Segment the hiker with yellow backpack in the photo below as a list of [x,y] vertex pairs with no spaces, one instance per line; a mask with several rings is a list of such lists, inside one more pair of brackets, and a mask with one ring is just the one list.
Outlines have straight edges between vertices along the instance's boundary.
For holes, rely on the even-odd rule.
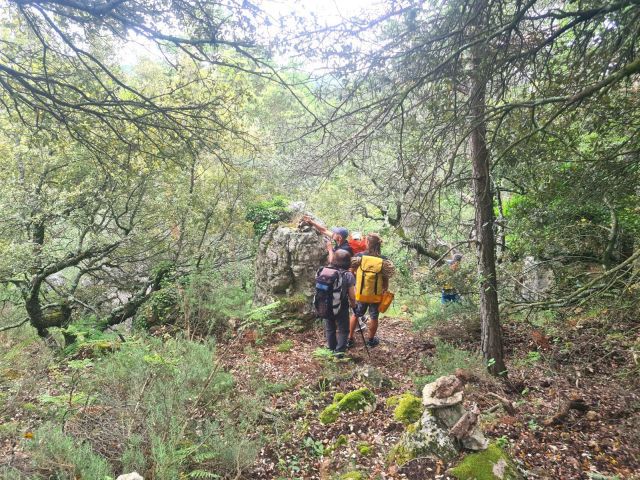
[[353,257],[351,261],[351,268],[356,274],[356,305],[353,315],[350,320],[349,336],[347,347],[355,346],[354,334],[359,320],[368,310],[370,319],[368,323],[369,338],[366,342],[367,347],[376,347],[380,342],[376,335],[381,304],[386,300],[392,297],[388,290],[390,278],[395,274],[395,268],[393,263],[381,254],[382,239],[377,233],[371,233],[366,236],[366,251]]

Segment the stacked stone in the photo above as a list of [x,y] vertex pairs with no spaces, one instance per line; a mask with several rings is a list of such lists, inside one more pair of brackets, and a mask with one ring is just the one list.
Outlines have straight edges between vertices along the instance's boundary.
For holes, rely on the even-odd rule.
[[420,456],[432,456],[448,461],[454,460],[462,449],[478,451],[488,448],[488,442],[477,425],[479,413],[475,405],[468,412],[463,405],[463,382],[455,376],[445,376],[440,378],[424,387],[422,402],[425,408],[421,418],[414,426],[407,431],[396,448],[397,453],[401,462]]
[[477,424],[479,416],[479,410],[474,404],[468,412],[463,405],[463,392],[464,384],[460,379],[452,375],[438,378],[435,382],[426,385],[423,390],[423,404],[442,428],[447,430],[447,435],[460,442],[465,449],[475,451],[484,450],[488,447],[488,442]]

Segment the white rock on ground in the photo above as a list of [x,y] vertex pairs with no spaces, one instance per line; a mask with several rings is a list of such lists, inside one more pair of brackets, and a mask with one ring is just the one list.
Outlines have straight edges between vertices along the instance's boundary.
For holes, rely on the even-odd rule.
[[144,479],[141,475],[134,471],[134,472],[129,473],[127,474],[123,474],[117,477],[116,480],[144,480]]

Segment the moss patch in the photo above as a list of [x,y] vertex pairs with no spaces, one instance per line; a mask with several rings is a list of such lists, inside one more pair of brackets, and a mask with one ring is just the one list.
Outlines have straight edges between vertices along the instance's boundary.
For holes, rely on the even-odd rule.
[[290,352],[293,348],[294,344],[292,340],[288,339],[276,346],[276,351],[280,353],[285,353]]
[[451,469],[449,472],[459,480],[520,480],[524,478],[518,471],[509,456],[496,445],[492,444],[484,451],[467,455],[458,466]]
[[372,446],[365,442],[360,442],[362,443],[359,443],[357,448],[358,448],[359,453],[364,456],[368,456],[372,454],[373,452],[373,448]]
[[357,471],[352,471],[344,474],[340,476],[340,480],[365,480],[365,476],[361,473]]
[[320,415],[320,421],[324,424],[333,423],[342,412],[366,410],[372,408],[375,404],[376,399],[374,394],[367,388],[362,388],[343,395],[337,394],[334,397],[334,402],[325,408]]
[[421,399],[410,393],[406,393],[399,397],[397,405],[394,411],[394,418],[406,425],[413,424],[419,420],[423,411],[423,407]]

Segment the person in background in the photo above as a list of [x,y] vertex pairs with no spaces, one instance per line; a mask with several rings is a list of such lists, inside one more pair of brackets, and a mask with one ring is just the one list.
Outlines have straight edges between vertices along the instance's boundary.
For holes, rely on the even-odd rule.
[[395,274],[395,268],[392,262],[381,254],[382,239],[377,233],[371,233],[366,236],[366,251],[354,256],[351,261],[351,269],[357,273],[356,287],[356,299],[358,296],[358,289],[362,290],[366,285],[360,285],[358,281],[364,282],[362,269],[364,263],[369,263],[372,257],[378,259],[379,269],[375,274],[376,278],[372,280],[374,285],[381,285],[381,290],[375,293],[379,300],[372,302],[358,301],[354,310],[354,315],[351,317],[349,329],[349,338],[347,346],[351,347],[355,344],[354,335],[355,330],[358,325],[358,318],[362,317],[368,310],[370,318],[368,324],[368,335],[367,346],[372,347],[379,345],[380,341],[376,335],[378,327],[379,313],[379,306],[384,292],[388,290],[390,278]]
[[310,217],[306,215],[302,217],[302,222],[311,226],[322,235],[330,239],[327,243],[328,259],[329,263],[333,262],[335,253],[340,250],[343,250],[347,252],[352,256],[354,253],[348,241],[349,233],[345,227],[335,227],[330,230]]
[[445,304],[453,302],[457,303],[460,302],[460,295],[455,285],[456,272],[459,270],[463,255],[459,253],[452,255],[451,259],[445,260],[448,267],[441,276],[442,286],[441,299],[441,303]]
[[351,247],[355,255],[366,251],[366,240],[362,238],[361,232],[352,232],[348,240],[349,244]]

